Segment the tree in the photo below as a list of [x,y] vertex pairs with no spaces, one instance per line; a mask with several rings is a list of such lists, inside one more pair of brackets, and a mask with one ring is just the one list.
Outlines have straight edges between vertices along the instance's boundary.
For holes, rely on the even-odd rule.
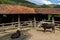
[[39,8],[40,6],[41,5],[37,5],[28,1],[24,0],[0,0],[0,4],[6,4],[17,5],[21,5],[33,8]]
[[56,5],[56,6],[53,7],[55,8],[60,8],[60,5]]
[[50,8],[50,6],[44,4],[39,6],[42,8]]

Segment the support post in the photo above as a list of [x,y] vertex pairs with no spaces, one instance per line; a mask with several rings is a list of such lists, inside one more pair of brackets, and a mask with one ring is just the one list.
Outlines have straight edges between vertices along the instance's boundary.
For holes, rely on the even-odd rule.
[[34,15],[34,27],[36,27],[36,17]]
[[13,26],[14,23],[13,24],[14,19],[14,16],[12,14],[12,27],[14,27],[14,24]]
[[18,15],[18,30],[20,30],[20,15]]
[[54,21],[54,15],[52,18],[52,24],[54,25],[55,24]]
[[[53,14],[52,20],[52,24],[55,25],[54,19],[54,15]],[[55,32],[55,26],[53,26],[52,31]]]
[[5,30],[4,27],[4,23],[1,25],[3,26],[3,30]]
[[30,24],[32,28],[32,21],[30,21]]

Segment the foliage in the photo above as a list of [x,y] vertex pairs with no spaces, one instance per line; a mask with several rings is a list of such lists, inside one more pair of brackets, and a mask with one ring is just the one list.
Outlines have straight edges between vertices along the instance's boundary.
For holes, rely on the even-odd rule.
[[50,6],[44,4],[39,7],[43,8],[50,8]]
[[24,0],[0,0],[0,4],[8,4],[17,5],[21,5],[34,8],[41,8],[41,7],[43,8],[50,7],[44,4],[42,5],[37,5],[28,1]]
[[[52,8],[56,6],[58,5],[53,4],[48,5],[42,4],[44,5],[37,5],[28,1],[24,0],[0,0],[0,4],[7,4],[16,5],[20,5],[29,7],[34,8]],[[58,7],[59,7],[60,6],[58,6]]]
[[56,4],[58,5],[50,5],[54,7],[52,8],[60,8],[60,5]]
[[0,0],[0,4],[8,4],[17,5],[21,5],[29,7],[39,7],[37,6],[36,5],[36,4],[29,2],[25,0]]

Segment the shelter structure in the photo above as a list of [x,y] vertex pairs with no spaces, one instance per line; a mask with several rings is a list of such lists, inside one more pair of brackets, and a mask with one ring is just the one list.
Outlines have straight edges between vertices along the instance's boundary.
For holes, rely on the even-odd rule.
[[[18,26],[21,27],[21,23],[23,23],[20,21],[29,21],[33,24],[30,24],[34,26],[35,28],[37,24],[37,21],[41,21],[43,19],[49,20],[52,19],[54,20],[54,16],[59,15],[60,15],[60,8],[31,8],[23,6],[13,5],[3,5],[5,4],[2,5],[1,3],[0,8],[0,23],[15,22],[18,22]],[[22,24],[26,23],[28,22],[25,22]],[[13,23],[12,25],[14,25]]]

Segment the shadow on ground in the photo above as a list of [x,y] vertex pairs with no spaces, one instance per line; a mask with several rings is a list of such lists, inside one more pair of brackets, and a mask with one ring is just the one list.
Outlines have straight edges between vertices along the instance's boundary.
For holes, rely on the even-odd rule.
[[[52,30],[46,30],[46,32],[52,32]],[[44,30],[36,30],[39,31],[44,32]]]

